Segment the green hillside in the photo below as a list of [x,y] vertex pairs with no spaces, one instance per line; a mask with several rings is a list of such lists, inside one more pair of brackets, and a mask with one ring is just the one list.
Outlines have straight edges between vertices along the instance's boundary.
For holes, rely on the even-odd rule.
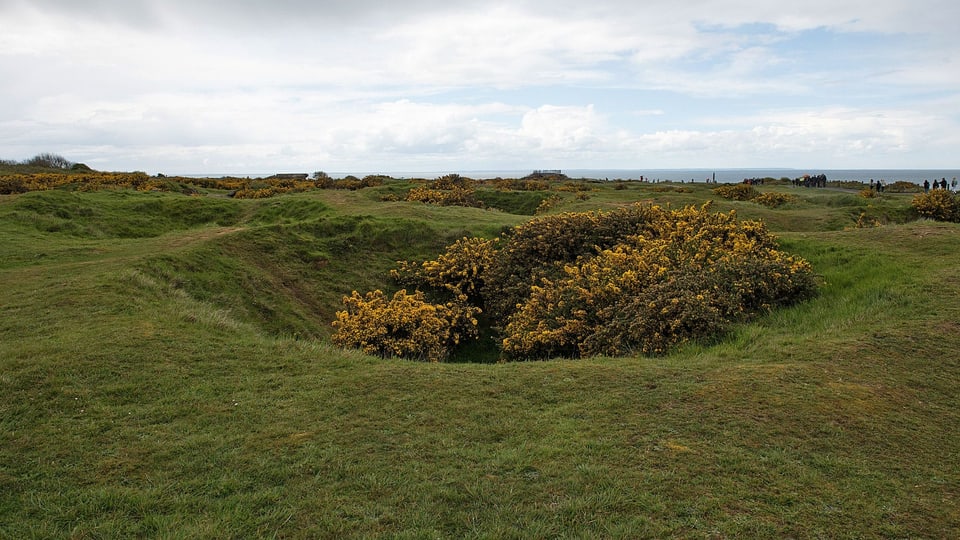
[[[312,190],[262,199],[236,199],[212,187],[192,196],[174,192],[48,190],[0,197],[0,538],[113,537],[235,538],[268,537],[536,538],[588,537],[960,538],[960,225],[914,219],[908,193],[865,198],[855,190],[770,186],[757,189],[795,197],[780,207],[720,199],[704,184],[579,183],[576,190],[510,191],[480,186],[477,193],[485,208],[429,205],[401,200],[407,183],[391,181],[359,190]],[[708,201],[745,219],[763,219],[788,251],[808,259],[823,283],[818,297],[740,326],[718,343],[689,345],[666,356],[495,363],[481,343],[448,364],[385,360],[335,348],[327,342],[341,298],[353,290],[396,289],[387,276],[398,260],[427,260],[464,235],[492,237],[542,211],[611,209],[638,202],[680,206]]]

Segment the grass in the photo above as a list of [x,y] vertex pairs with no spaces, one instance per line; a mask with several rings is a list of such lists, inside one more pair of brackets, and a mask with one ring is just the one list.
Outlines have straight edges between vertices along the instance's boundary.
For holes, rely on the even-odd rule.
[[[377,359],[330,347],[324,340],[341,294],[389,285],[383,275],[398,258],[427,258],[463,234],[489,235],[529,217],[500,211],[381,202],[376,189],[353,192],[316,192],[255,201],[124,192],[42,193],[0,197],[0,524],[0,538],[207,537],[475,537],[479,538],[638,537],[950,538],[960,536],[960,391],[960,277],[956,269],[960,226],[926,221],[897,222],[871,229],[852,228],[865,202],[905,217],[909,196],[862,201],[850,192],[779,187],[801,199],[780,209],[721,200],[715,206],[769,222],[787,249],[809,259],[825,282],[819,297],[740,327],[720,343],[691,345],[666,357],[607,358],[510,364],[429,364]],[[604,208],[644,199],[680,205],[710,198],[706,185],[668,193],[630,182],[624,190],[601,185],[584,201],[567,192],[558,210]]]

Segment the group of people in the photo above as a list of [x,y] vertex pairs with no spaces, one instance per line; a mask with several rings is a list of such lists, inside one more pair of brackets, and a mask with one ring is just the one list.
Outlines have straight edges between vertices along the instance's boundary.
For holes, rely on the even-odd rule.
[[885,185],[882,179],[875,182],[874,179],[870,179],[870,189],[878,192],[876,193],[881,193],[885,190]]
[[[927,180],[925,178],[923,185],[925,193],[932,189],[939,189],[948,190],[948,185],[946,179],[942,177],[941,181],[933,180],[932,184]],[[953,186],[956,187],[956,179],[953,180]]]
[[827,184],[827,178],[825,174],[813,175],[805,175],[802,177],[794,179],[793,183],[795,186],[824,188]]

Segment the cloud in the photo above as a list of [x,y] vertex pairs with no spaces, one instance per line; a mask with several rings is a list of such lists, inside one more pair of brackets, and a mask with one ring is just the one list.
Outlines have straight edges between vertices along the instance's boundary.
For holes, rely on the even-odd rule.
[[42,151],[76,151],[75,161],[109,155],[118,168],[139,160],[155,168],[186,167],[179,172],[202,172],[200,168],[276,167],[272,160],[299,167],[433,168],[466,164],[481,168],[501,166],[623,167],[640,162],[685,167],[710,164],[790,166],[821,159],[837,163],[901,163],[908,167],[945,162],[959,130],[960,46],[953,35],[960,4],[944,0],[812,0],[796,6],[746,0],[682,1],[573,0],[496,2],[421,0],[407,2],[274,0],[127,0],[0,0],[0,72],[8,74],[0,91],[0,141],[11,159]]

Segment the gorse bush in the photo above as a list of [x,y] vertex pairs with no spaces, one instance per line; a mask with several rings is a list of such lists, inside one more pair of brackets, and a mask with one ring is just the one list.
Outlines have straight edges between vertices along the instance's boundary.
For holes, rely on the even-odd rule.
[[454,187],[450,189],[435,189],[425,186],[422,186],[411,189],[406,196],[407,201],[424,203],[442,206],[482,207],[483,203],[476,198],[474,189],[458,187]]
[[425,185],[411,189],[406,196],[406,201],[419,202],[443,206],[483,207],[483,202],[476,197],[474,181],[456,174],[451,174],[436,179]]
[[725,199],[743,201],[751,201],[772,208],[777,208],[783,205],[798,200],[793,195],[777,192],[771,192],[761,193],[751,184],[740,183],[742,184],[729,184],[716,187],[712,189],[713,193]]
[[804,261],[778,252],[773,238],[759,222],[737,222],[734,214],[710,214],[705,207],[672,211],[655,208],[653,227],[595,255],[564,266],[562,277],[533,286],[529,297],[510,318],[504,332],[503,351],[507,358],[628,354],[635,352],[658,354],[686,340],[716,336],[731,324],[765,310],[810,296],[816,289],[810,266]]
[[392,277],[402,284],[430,288],[436,291],[445,291],[455,296],[465,295],[473,304],[482,305],[481,291],[484,285],[483,278],[494,259],[495,247],[500,239],[465,238],[451,245],[435,260],[418,263],[399,261],[399,268],[391,272]]
[[729,184],[723,185],[713,188],[712,192],[718,196],[730,200],[749,201],[754,199],[759,196],[759,193],[751,184]]
[[81,171],[76,173],[58,172],[47,172],[28,174],[17,174],[0,177],[0,194],[13,194],[56,189],[72,186],[81,191],[94,191],[104,189],[135,189],[140,191],[157,190],[165,190],[166,183],[152,179],[144,172],[119,173],[90,171]]
[[777,192],[768,192],[757,195],[753,200],[755,202],[771,208],[777,208],[785,204],[796,201],[796,197],[788,194]]
[[912,182],[904,181],[897,181],[884,186],[884,191],[891,193],[915,193],[923,191],[923,187]]
[[497,178],[487,181],[489,185],[498,190],[509,191],[545,191],[550,189],[550,185],[548,181],[544,180],[528,179],[510,179]]
[[427,302],[422,292],[418,291],[411,295],[404,290],[399,291],[391,298],[378,289],[362,296],[355,291],[343,299],[346,310],[337,312],[333,325],[336,330],[331,339],[338,346],[362,349],[365,353],[388,357],[397,357],[421,360],[440,361],[445,360],[450,351],[466,339],[477,337],[477,316],[481,309],[467,305],[465,296],[441,305]]
[[[498,239],[465,238],[452,245],[437,260],[420,263],[401,262],[394,276],[404,283],[425,287],[455,299],[443,316],[461,321],[450,328],[463,328],[463,316],[472,321],[482,305],[495,331],[500,332],[501,356],[509,360],[596,355],[659,354],[690,340],[716,338],[734,324],[764,312],[808,298],[816,292],[816,280],[807,261],[783,253],[762,222],[737,220],[735,212],[711,213],[708,205],[674,210],[640,205],[609,212],[565,213],[529,221],[510,230]],[[452,347],[477,334],[460,330],[456,340],[426,341],[420,350],[406,344],[412,329],[397,322],[416,318],[392,313],[397,310],[429,311],[420,290],[412,301],[403,295],[387,306],[381,293],[362,299],[357,292],[343,300],[355,309],[338,315],[338,343],[364,343],[365,350],[387,355],[441,358],[450,353],[439,349],[445,344]],[[468,299],[476,312],[462,306]]]
[[560,277],[564,264],[574,262],[580,257],[595,254],[598,250],[615,246],[629,236],[641,232],[650,225],[654,210],[650,207],[637,205],[609,212],[570,212],[537,218],[520,225],[504,234],[499,251],[489,264],[484,280],[483,298],[490,316],[497,320],[505,320],[530,293],[531,287],[542,279]]
[[960,222],[960,196],[954,194],[947,190],[941,189],[934,189],[926,193],[915,195],[912,202],[912,206],[920,216],[939,221],[954,222]]

